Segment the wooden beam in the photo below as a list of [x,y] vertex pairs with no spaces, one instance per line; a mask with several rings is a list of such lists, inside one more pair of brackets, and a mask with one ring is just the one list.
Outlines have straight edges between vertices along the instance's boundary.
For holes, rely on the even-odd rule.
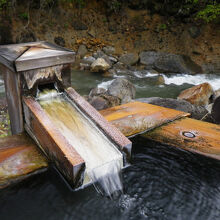
[[100,111],[101,114],[116,127],[126,136],[133,136],[153,129],[167,123],[183,117],[189,116],[191,114],[171,109],[145,103],[137,102],[132,102]]
[[48,164],[47,159],[43,156],[34,143],[26,134],[21,134],[17,135],[9,136],[4,138],[0,138],[0,189],[6,187],[15,182],[20,181],[30,176],[43,171],[47,168]]
[[23,103],[25,120],[27,128],[26,129],[34,138],[40,147],[48,157],[52,161],[56,164],[57,167],[70,183],[74,187],[78,187],[83,184],[83,176],[85,169],[85,162],[83,159],[74,148],[54,125],[52,121],[51,121],[46,113],[41,107],[39,103],[32,97],[23,97]]
[[180,148],[200,154],[213,158],[220,160],[220,125],[213,124],[189,118],[184,118],[157,128],[142,135],[144,137],[151,140],[176,147]]

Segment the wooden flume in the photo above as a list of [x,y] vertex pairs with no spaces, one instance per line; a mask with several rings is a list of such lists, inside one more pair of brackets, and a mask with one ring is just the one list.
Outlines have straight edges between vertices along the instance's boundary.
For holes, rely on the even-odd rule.
[[[73,51],[45,42],[30,43],[0,46],[0,70],[4,76],[11,126],[12,134],[18,134],[23,132],[25,128],[28,133],[47,156],[70,182],[73,187],[79,187],[82,183],[82,175],[85,168],[85,162],[70,143],[56,128],[34,97],[45,88],[51,88],[63,92],[79,110],[80,114],[84,114],[99,130],[103,134],[123,153],[125,160],[129,160],[131,153],[131,143],[125,136],[132,136],[140,134],[149,139],[179,147],[219,159],[220,151],[220,126],[207,123],[187,118],[190,114],[183,112],[139,102],[133,102],[104,110],[99,113],[72,88],[70,87],[71,79],[71,71],[70,64],[75,61],[75,54]],[[48,166],[45,157],[36,149],[36,145],[24,134],[8,137],[0,140],[0,187],[4,187],[17,180],[28,176]]]
[[[115,126],[120,120],[119,130],[130,136],[141,134],[144,138],[160,142],[161,143],[166,144],[204,155],[211,158],[220,159],[220,125],[199,121],[194,119],[188,118],[189,114],[182,112],[170,109],[139,102],[134,102],[100,111],[101,114],[110,122]],[[30,138],[26,143],[26,147],[31,149],[29,155],[29,160],[30,164],[26,163],[29,173],[20,173],[15,177],[8,175],[6,177],[4,173],[0,172],[0,183],[2,188],[7,186],[19,179],[18,176],[20,175],[21,179],[28,177],[31,173],[34,174],[39,170],[46,167],[47,163],[44,155],[39,153],[36,146]],[[2,171],[3,163],[12,157],[15,161],[19,157],[17,149],[24,149],[20,148],[25,136],[23,133],[22,135],[12,136],[6,138],[0,139],[0,169]],[[138,130],[125,126],[130,115],[133,117],[133,122],[138,124]],[[172,112],[172,117],[169,117],[169,120],[165,120],[166,118],[161,117],[161,112],[163,112],[166,111],[166,115],[169,115],[169,112]],[[152,121],[152,114],[160,116],[159,118],[154,118],[158,124],[152,123],[147,123],[148,119]],[[38,164],[36,166],[32,166],[32,161],[36,161],[35,158],[36,150],[38,153]],[[17,169],[16,162],[11,167],[11,172],[14,173]],[[24,151],[19,151],[20,154],[24,154]],[[145,123],[149,124],[147,127]],[[10,146],[12,147],[5,147]]]

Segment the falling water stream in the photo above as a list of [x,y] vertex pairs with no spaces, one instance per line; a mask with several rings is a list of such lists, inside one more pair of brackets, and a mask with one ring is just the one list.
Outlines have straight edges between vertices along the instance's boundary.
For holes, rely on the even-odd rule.
[[122,185],[120,176],[120,172],[123,166],[123,158],[122,154],[113,143],[108,140],[105,136],[94,124],[90,119],[86,117],[68,97],[63,93],[59,93],[55,90],[45,90],[39,94],[38,101],[53,123],[56,127],[66,139],[69,142],[85,161],[86,167],[84,182],[85,185],[90,182],[95,183],[97,190],[109,196],[118,191],[122,191]]

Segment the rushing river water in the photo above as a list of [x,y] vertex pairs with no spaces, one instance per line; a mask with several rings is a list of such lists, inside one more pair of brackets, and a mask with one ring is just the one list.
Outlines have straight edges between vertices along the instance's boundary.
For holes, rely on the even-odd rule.
[[[119,197],[112,200],[97,193],[92,186],[80,191],[74,192],[70,191],[63,181],[54,169],[50,168],[47,172],[33,177],[11,188],[0,191],[0,220],[24,220],[28,219],[35,220],[58,220],[63,219],[67,220],[71,219],[78,220],[104,220],[126,220],[130,219],[139,220],[143,219],[156,220],[220,220],[220,162],[215,160],[178,149],[152,142],[140,137],[133,138],[132,165],[123,170],[122,176],[124,192]],[[148,97],[155,96],[175,98],[181,90],[189,87],[193,85],[208,81],[216,89],[220,88],[220,76],[210,75],[185,76],[183,75],[165,76],[165,85],[156,85],[155,81],[148,78],[151,74],[146,73],[145,76],[140,74],[135,77],[127,76],[135,85],[137,89],[137,97]],[[72,85],[80,94],[88,94],[89,90],[99,84],[113,79],[111,78],[104,78],[97,74],[85,73],[77,71],[72,73]]]

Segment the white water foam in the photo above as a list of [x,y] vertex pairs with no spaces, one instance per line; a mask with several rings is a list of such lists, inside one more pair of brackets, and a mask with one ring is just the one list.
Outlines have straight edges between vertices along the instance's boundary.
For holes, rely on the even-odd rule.
[[170,85],[170,84],[181,85],[185,83],[189,84],[196,85],[207,82],[212,86],[214,90],[216,90],[220,88],[220,76],[216,75],[199,74],[195,75],[178,74],[178,75],[171,76],[169,77],[165,75],[162,76],[164,76],[165,84]]
[[[220,75],[210,74],[198,74],[194,75],[182,74],[169,75],[161,74],[164,78],[166,86],[171,84],[178,85],[188,84],[195,85],[199,85],[199,84],[207,82],[208,83],[212,86],[214,90],[220,89]],[[134,71],[133,74],[135,77],[140,78],[156,77],[157,75],[158,74],[147,72],[149,71],[144,72],[138,71]],[[107,89],[109,85],[114,81],[112,80],[109,81],[100,83],[98,86],[98,88],[102,88]]]
[[99,84],[98,85],[97,87],[100,88],[106,89],[107,90],[109,86],[114,80],[109,80],[111,81],[106,81]]
[[95,126],[93,122],[80,112],[78,108],[68,98],[63,95],[58,95],[54,99],[54,91],[52,91],[52,95],[48,95],[49,99],[45,101],[45,95],[43,95],[43,100],[39,100],[41,106],[45,110],[52,121],[62,134],[74,148],[81,156],[85,160],[86,166],[86,171],[85,181],[87,180],[92,181],[95,185],[98,191],[104,192],[107,196],[112,196],[110,195],[117,191],[122,191],[122,185],[120,176],[120,172],[123,166],[123,157],[121,153],[114,144],[110,142],[102,132]]

